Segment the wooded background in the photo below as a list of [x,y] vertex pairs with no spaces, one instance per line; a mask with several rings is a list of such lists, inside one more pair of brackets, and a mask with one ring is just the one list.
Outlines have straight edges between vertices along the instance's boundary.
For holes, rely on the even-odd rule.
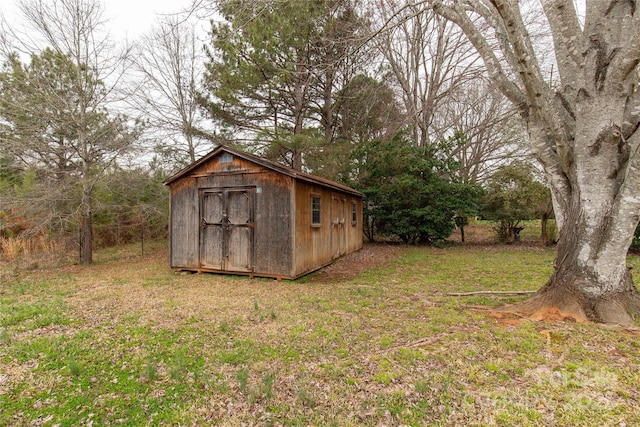
[[[3,20],[1,41],[3,60],[0,81],[0,237],[54,239],[68,250],[78,250],[81,262],[91,262],[91,248],[166,235],[168,193],[160,182],[223,142],[304,171],[342,182],[366,193],[365,234],[371,239],[390,236],[412,243],[429,243],[446,238],[469,217],[479,215],[497,222],[498,238],[510,242],[521,220],[552,217],[553,210],[542,170],[529,149],[525,120],[488,73],[483,58],[458,25],[431,8],[441,2],[393,0],[264,0],[258,1],[228,0],[194,2],[191,8],[160,18],[152,32],[127,44],[116,42],[107,32],[103,4],[97,0],[19,1],[24,26]],[[521,8],[545,80],[552,88],[560,83],[549,22],[541,7],[529,3]],[[209,31],[202,35],[194,29],[201,21],[210,21]],[[500,44],[499,34],[487,34],[488,43]],[[551,242],[554,238],[542,230],[542,239]]]

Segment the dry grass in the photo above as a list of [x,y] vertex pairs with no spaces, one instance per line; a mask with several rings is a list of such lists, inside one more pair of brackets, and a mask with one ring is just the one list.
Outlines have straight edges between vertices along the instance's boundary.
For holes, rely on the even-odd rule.
[[3,256],[5,260],[11,261],[16,259],[19,255],[23,253],[25,245],[24,244],[24,240],[19,238],[0,238],[0,252]]
[[43,234],[30,237],[14,237],[0,238],[0,261],[4,261],[8,263],[15,269],[33,269],[45,267],[58,266],[63,262],[69,260],[69,254],[64,241],[53,239]]
[[476,310],[514,299],[479,297],[449,297],[444,294],[482,289],[523,290],[540,285],[549,275],[554,252],[540,248],[477,246],[436,249],[378,245],[344,258],[327,269],[292,283],[232,276],[175,274],[166,267],[166,250],[160,245],[152,255],[140,256],[137,248],[100,251],[93,267],[67,266],[54,270],[23,272],[4,281],[0,293],[2,301],[0,340],[0,425],[241,425],[432,426],[566,426],[639,425],[640,345],[632,332],[587,325],[496,319]]

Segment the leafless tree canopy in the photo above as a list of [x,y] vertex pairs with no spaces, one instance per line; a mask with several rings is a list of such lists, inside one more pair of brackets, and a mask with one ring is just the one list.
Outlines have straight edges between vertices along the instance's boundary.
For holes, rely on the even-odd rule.
[[136,75],[129,99],[149,124],[150,137],[157,141],[154,147],[177,162],[184,164],[193,162],[211,148],[211,143],[202,138],[206,133],[201,112],[197,102],[200,80],[204,68],[203,43],[199,38],[192,23],[183,19],[181,15],[164,17],[152,31],[143,37],[133,57]]

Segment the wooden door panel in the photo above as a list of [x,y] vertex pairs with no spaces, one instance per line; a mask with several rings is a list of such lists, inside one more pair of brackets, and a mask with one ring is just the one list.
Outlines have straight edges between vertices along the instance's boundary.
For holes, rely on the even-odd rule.
[[202,195],[202,219],[208,224],[221,224],[224,216],[224,193],[220,192],[207,192]]
[[227,194],[227,214],[230,224],[237,225],[241,225],[248,224],[251,220],[251,202],[250,193],[247,191],[229,191]]
[[238,271],[245,272],[252,271],[253,265],[253,221],[254,213],[253,192],[249,189],[238,189],[202,190],[200,197],[201,222],[200,243],[200,264],[203,268],[227,271]]
[[344,199],[336,197],[332,197],[331,216],[331,240],[332,258],[337,258],[345,254],[346,250],[346,229],[345,224],[346,220],[345,203]]
[[202,227],[201,235],[200,256],[200,263],[202,267],[219,270],[224,270],[223,239],[223,230],[222,226],[212,226],[210,225]]
[[252,249],[251,244],[252,240],[251,237],[252,231],[249,227],[239,226],[231,226],[229,230],[228,247],[227,264],[226,268],[231,271],[251,271],[252,265],[251,259]]
[[200,194],[200,254],[200,266],[206,268],[220,270],[224,268],[223,263],[223,231],[224,209],[224,196],[223,192],[205,192]]
[[252,192],[249,190],[234,190],[227,193],[227,213],[229,225],[227,239],[228,243],[227,262],[227,269],[233,271],[251,271],[253,264],[253,207]]

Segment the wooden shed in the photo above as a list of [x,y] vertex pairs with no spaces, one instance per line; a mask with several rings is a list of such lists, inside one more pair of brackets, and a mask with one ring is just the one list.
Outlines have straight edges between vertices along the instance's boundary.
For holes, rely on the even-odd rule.
[[363,242],[362,222],[363,214],[362,194],[344,185],[292,169],[271,161],[224,146],[219,147],[165,181],[170,188],[170,267],[177,270],[242,274],[267,277],[293,279],[327,265],[340,256],[361,249]]

